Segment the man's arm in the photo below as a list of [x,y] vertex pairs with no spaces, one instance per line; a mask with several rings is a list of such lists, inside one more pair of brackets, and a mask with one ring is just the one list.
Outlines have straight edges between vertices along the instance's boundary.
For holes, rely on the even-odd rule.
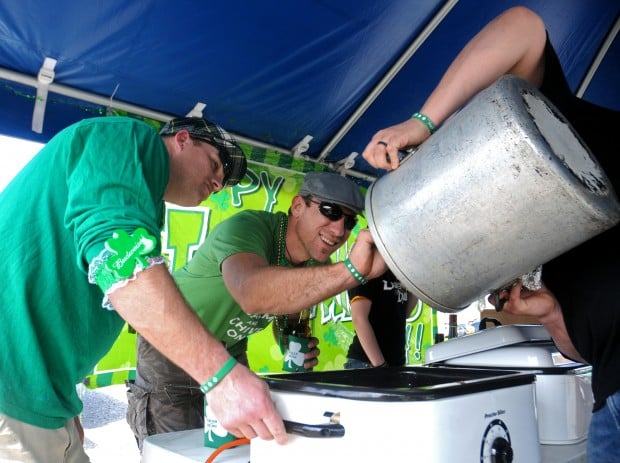
[[361,345],[372,366],[379,366],[385,364],[385,359],[379,345],[373,328],[369,320],[369,316],[372,305],[372,300],[362,296],[356,296],[351,302],[351,313],[353,325]]
[[[505,74],[517,75],[536,87],[541,85],[544,74],[544,49],[546,42],[546,30],[542,19],[532,11],[523,7],[514,7],[503,13],[490,22],[464,47],[451,64],[435,89],[419,111],[431,119],[437,127],[440,124],[478,92],[487,87]],[[372,166],[390,170],[399,167],[398,151],[422,143],[430,134],[428,129],[419,119],[410,119],[401,123],[379,131],[372,138],[363,152],[363,156]],[[380,141],[386,143],[387,147],[376,143]],[[386,150],[390,156],[389,163],[386,157]]]
[[521,315],[537,317],[550,334],[557,348],[567,357],[581,363],[588,363],[581,356],[573,344],[568,334],[560,305],[554,295],[544,286],[539,290],[535,291],[531,291],[524,288],[521,283],[517,283],[511,288],[508,299],[504,305],[503,310],[514,315]]
[[[230,356],[222,344],[207,331],[193,311],[189,308],[169,273],[165,265],[156,265],[137,274],[137,278],[110,294],[110,299],[118,314],[165,356],[185,370],[199,383],[203,384],[217,372]],[[279,443],[285,443],[287,439],[283,423],[272,402],[267,385],[247,368],[237,364],[221,382],[207,394],[215,415],[225,428],[235,435],[251,438],[258,436],[267,440],[275,438]]]
[[[249,253],[240,253],[228,257],[222,264],[223,279],[229,292],[246,313],[286,314],[299,312],[313,305],[353,287],[359,284],[342,262],[328,265],[298,268],[272,266],[260,255]],[[352,263],[368,280],[382,274],[386,269],[385,263],[375,246],[368,230],[361,230],[349,256]]]

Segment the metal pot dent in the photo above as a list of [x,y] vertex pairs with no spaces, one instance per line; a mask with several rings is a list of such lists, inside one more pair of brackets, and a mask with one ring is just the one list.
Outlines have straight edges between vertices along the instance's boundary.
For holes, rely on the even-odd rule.
[[370,230],[381,253],[392,271],[408,289],[433,308],[446,312],[457,312],[490,293],[508,285],[527,272],[615,225],[620,219],[620,205],[606,174],[570,124],[542,94],[523,80],[512,76],[505,76],[477,95],[414,152],[403,160],[399,168],[385,175],[371,185],[366,195],[366,212]]

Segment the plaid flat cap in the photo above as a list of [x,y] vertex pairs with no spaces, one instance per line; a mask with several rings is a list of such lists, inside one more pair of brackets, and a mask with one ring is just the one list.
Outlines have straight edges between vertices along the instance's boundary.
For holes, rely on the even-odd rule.
[[234,186],[240,182],[245,175],[247,168],[247,162],[243,152],[233,137],[220,126],[205,119],[197,117],[182,117],[175,118],[166,123],[159,132],[161,136],[172,135],[182,130],[187,130],[191,137],[203,140],[217,148],[224,172],[224,187]]

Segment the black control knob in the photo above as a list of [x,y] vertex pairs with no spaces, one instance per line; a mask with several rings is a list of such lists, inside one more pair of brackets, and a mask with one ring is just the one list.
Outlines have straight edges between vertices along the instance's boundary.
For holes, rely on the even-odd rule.
[[502,437],[497,437],[493,442],[491,448],[491,463],[511,463],[513,460],[513,450],[510,444],[506,439]]

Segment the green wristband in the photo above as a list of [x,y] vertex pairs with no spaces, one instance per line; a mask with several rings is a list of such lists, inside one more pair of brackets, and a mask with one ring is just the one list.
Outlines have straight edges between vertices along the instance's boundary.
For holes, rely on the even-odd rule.
[[435,125],[429,117],[419,112],[415,112],[411,117],[419,120],[427,127],[431,134],[432,134],[436,131],[436,127]]
[[200,390],[205,394],[211,390],[220,383],[223,379],[232,369],[237,363],[236,359],[234,357],[230,357],[224,364],[215,374],[215,375],[201,386],[200,385]]
[[351,262],[349,258],[346,258],[343,262],[349,271],[358,282],[363,285],[367,283],[367,279],[359,272]]

